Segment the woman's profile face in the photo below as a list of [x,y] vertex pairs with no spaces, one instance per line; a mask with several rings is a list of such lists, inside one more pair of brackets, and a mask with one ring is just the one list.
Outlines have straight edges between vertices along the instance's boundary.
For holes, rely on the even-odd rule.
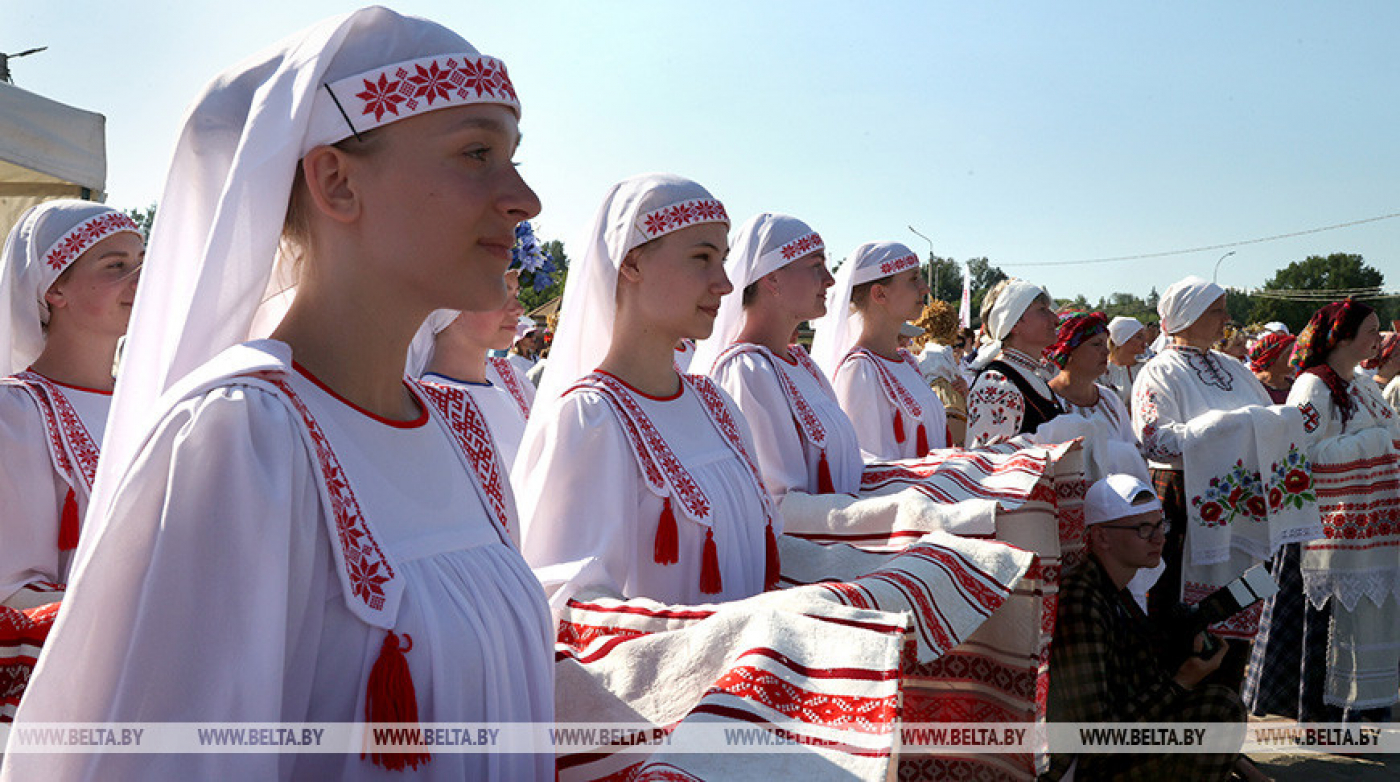
[[62,327],[105,336],[120,336],[126,333],[145,252],[142,238],[134,233],[124,231],[107,237],[96,243],[71,264],[44,295],[50,309],[50,329],[62,322]]
[[777,285],[778,295],[785,306],[791,310],[793,315],[803,320],[810,320],[822,317],[827,311],[826,293],[835,281],[827,268],[825,254],[819,251],[802,257],[771,273]]
[[1104,334],[1098,334],[1086,340],[1073,350],[1066,362],[1065,371],[1074,376],[1085,376],[1096,379],[1107,371],[1107,366],[1109,354],[1108,345],[1108,336]]
[[354,158],[352,170],[361,173],[354,181],[361,206],[358,238],[381,268],[376,270],[386,296],[398,293],[416,305],[470,311],[497,311],[507,302],[504,274],[510,261],[517,223],[539,214],[540,201],[518,173],[513,157],[520,138],[515,114],[504,106],[479,104],[432,111],[383,126],[378,146],[368,154]]
[[734,290],[724,270],[724,261],[728,253],[728,225],[721,223],[702,223],[675,231],[636,249],[635,278],[631,287],[628,305],[640,308],[641,319],[647,326],[669,336],[672,341],[683,338],[704,339],[712,332],[722,297]]
[[506,350],[510,348],[513,342],[518,321],[524,310],[518,299],[519,286],[517,274],[512,272],[504,276],[507,292],[506,302],[500,308],[490,311],[463,311],[449,328],[460,330],[473,345],[487,349]]
[[1057,341],[1058,317],[1046,297],[1042,296],[1037,298],[1031,303],[1013,328],[1011,333],[1033,351],[1033,355],[1037,355]]
[[1356,335],[1351,340],[1339,340],[1337,344],[1333,349],[1333,353],[1340,353],[1345,357],[1350,359],[1355,363],[1375,357],[1380,349],[1380,337],[1379,316],[1373,312],[1364,319],[1359,327]]
[[929,290],[919,268],[915,267],[893,275],[881,286],[885,289],[887,306],[891,314],[902,321],[915,320],[920,316],[925,305]]

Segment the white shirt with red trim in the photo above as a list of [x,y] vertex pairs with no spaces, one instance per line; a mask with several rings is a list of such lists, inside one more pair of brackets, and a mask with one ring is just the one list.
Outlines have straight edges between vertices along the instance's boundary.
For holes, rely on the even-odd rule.
[[[918,453],[917,426],[924,425],[929,450],[947,447],[946,413],[941,401],[924,380],[912,357],[901,349],[900,360],[893,360],[858,348],[851,351],[838,367],[832,382],[837,399],[853,425],[861,448],[873,460],[891,460],[922,457],[927,453]],[[912,400],[912,404],[892,400],[890,384],[885,381],[893,381],[894,396],[904,400]],[[903,437],[897,437],[895,425],[897,410]],[[917,407],[919,415],[911,415],[911,407]]]
[[1187,423],[1195,417],[1215,411],[1228,412],[1252,405],[1268,406],[1272,403],[1263,386],[1246,366],[1222,353],[1173,345],[1147,362],[1134,383],[1131,413],[1134,433],[1151,468],[1182,470],[1183,439]]
[[[434,373],[425,373],[421,381],[459,388],[467,392],[477,404],[485,417],[505,472],[509,472],[519,450],[528,418],[521,408],[521,398],[512,392],[501,375],[501,366],[515,374],[515,369],[506,359],[487,360],[487,383],[477,383],[465,381]],[[520,390],[526,395],[527,405],[533,402],[534,386],[518,374],[512,375],[523,385]],[[517,528],[512,530],[513,535],[519,532]]]
[[[347,583],[373,582],[390,567],[403,589],[389,619],[407,654],[420,722],[487,723],[551,721],[553,714],[553,626],[541,588],[516,548],[499,533],[440,417],[427,416],[409,426],[391,425],[343,402],[283,364],[278,376],[294,390],[317,425],[311,430],[287,396],[243,373],[277,366],[244,361],[185,394],[164,414],[128,473],[92,556],[80,568],[18,715],[20,722],[363,722],[367,683],[387,634],[355,613]],[[13,779],[382,779],[401,777],[353,754],[87,754],[11,757]],[[435,753],[412,779],[554,779],[552,756]],[[308,441],[328,450],[339,465],[331,495],[342,508],[351,496],[372,528],[372,538],[336,544],[332,529],[359,537],[365,525],[342,526],[321,498],[327,489]],[[286,346],[271,341],[233,348],[212,362],[257,346],[279,359]],[[376,555],[339,562],[337,552],[364,552],[368,542]],[[30,763],[42,765],[43,774],[26,774]]]
[[[791,491],[819,494],[819,462],[824,450],[835,493],[858,493],[864,465],[855,429],[837,401],[831,385],[801,347],[793,346],[791,362],[755,345],[735,346],[722,353],[710,375],[732,398],[747,421],[754,439],[759,468],[766,486],[777,504]],[[785,382],[798,394],[805,409],[798,411],[782,387]],[[804,432],[815,427],[824,443],[820,446]],[[798,421],[811,417],[804,426]]]
[[[524,444],[513,473],[522,523],[523,552],[533,568],[597,560],[561,589],[565,596],[590,585],[603,588],[625,598],[644,597],[667,603],[702,604],[742,599],[763,592],[765,569],[766,498],[759,494],[750,471],[716,429],[695,391],[683,383],[678,395],[665,399],[648,396],[618,382],[618,386],[653,424],[663,443],[693,480],[711,512],[707,524],[688,518],[678,499],[671,500],[678,533],[678,562],[659,565],[655,560],[655,543],[664,500],[650,489],[619,418],[599,391],[579,387],[566,393],[553,410],[538,409],[534,415],[551,415],[539,435]],[[701,592],[702,553],[708,530],[712,529],[723,587],[716,595]],[[751,455],[752,438],[732,402],[724,399]],[[774,518],[775,534],[781,534],[778,518]]]
[[[70,487],[67,477],[54,462],[45,421],[32,396],[23,388],[3,384],[0,388],[0,603],[17,608],[30,608],[34,602],[21,595],[24,585],[39,582],[67,582],[73,551],[60,551],[58,545],[61,515]],[[112,394],[74,387],[50,381],[50,387],[72,406],[93,444],[100,448]],[[85,513],[89,499],[87,488],[77,487],[74,493],[79,513]]]

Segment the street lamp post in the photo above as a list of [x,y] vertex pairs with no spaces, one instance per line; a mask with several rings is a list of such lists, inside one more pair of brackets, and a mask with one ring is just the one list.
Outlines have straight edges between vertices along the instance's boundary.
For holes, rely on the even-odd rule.
[[929,247],[929,256],[930,270],[933,274],[932,287],[932,298],[938,298],[938,283],[941,270],[936,267],[932,241],[926,236],[920,232],[911,225],[907,226],[911,232],[925,240]]
[[1218,273],[1221,263],[1227,258],[1236,254],[1236,251],[1229,251],[1218,259],[1215,265],[1212,280],[1213,283],[1217,281],[1218,277]]

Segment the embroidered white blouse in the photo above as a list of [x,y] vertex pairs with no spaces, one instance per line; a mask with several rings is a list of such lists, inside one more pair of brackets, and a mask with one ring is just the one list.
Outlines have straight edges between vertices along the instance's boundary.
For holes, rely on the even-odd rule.
[[[702,604],[742,599],[763,592],[766,560],[767,501],[750,472],[716,428],[696,392],[684,382],[676,395],[664,398],[649,396],[616,381],[616,385],[655,427],[651,445],[668,453],[694,482],[676,489],[709,505],[710,517],[705,524],[688,517],[679,498],[671,504],[678,534],[678,561],[667,565],[656,562],[655,543],[664,501],[645,480],[623,422],[600,391],[577,387],[562,396],[554,410],[538,409],[534,415],[551,415],[543,429],[526,441],[515,466],[514,481],[519,490],[524,554],[534,568],[596,560],[562,588],[567,593],[591,585],[609,589],[626,598],[644,597],[671,604]],[[712,529],[723,589],[715,594],[701,592],[703,548]],[[739,424],[749,454],[753,453],[752,439],[731,401],[723,401]],[[774,510],[775,535],[782,533]]]
[[1186,425],[1192,418],[1213,411],[1232,411],[1251,405],[1270,405],[1271,401],[1259,380],[1240,362],[1216,351],[1206,351],[1179,345],[1171,345],[1147,363],[1135,381],[1132,411],[1133,431],[1151,468],[1182,470],[1182,437]]
[[[834,492],[855,494],[859,490],[863,464],[857,434],[825,376],[800,346],[790,346],[791,362],[758,345],[734,346],[721,355],[710,375],[730,395],[747,421],[754,438],[760,473],[776,504],[790,491],[819,494],[820,463],[824,452]],[[822,439],[821,447],[803,432],[817,431]],[[795,404],[784,390],[785,384],[801,401]]]
[[[363,722],[367,681],[387,634],[354,614],[346,584],[376,576],[337,561],[330,535],[338,517],[322,501],[323,486],[301,417],[280,393],[227,376],[175,404],[163,417],[123,480],[123,491],[91,559],[80,569],[19,711],[18,722]],[[553,714],[553,626],[542,590],[515,547],[500,535],[443,426],[428,415],[408,425],[388,423],[344,402],[293,370],[281,375],[305,403],[341,473],[403,586],[392,629],[413,642],[406,656],[422,722],[486,723],[551,721]],[[400,779],[355,754],[90,754],[8,756],[5,779]],[[552,756],[435,753],[413,779],[554,779]]]
[[899,360],[893,360],[860,348],[855,348],[847,354],[838,367],[832,382],[836,397],[852,424],[862,449],[868,456],[867,460],[892,460],[921,457],[917,435],[918,427],[923,426],[929,450],[947,448],[946,412],[940,399],[925,382],[916,362],[907,351],[901,350]]
[[[969,392],[967,441],[970,447],[979,447],[1000,439],[1010,438],[1018,434],[1025,416],[1026,401],[1017,386],[1001,372],[995,369],[986,369],[978,376]],[[1048,373],[1041,362],[1014,348],[1003,347],[999,358],[1019,374],[1032,387],[1048,399],[1055,398],[1048,385]]]
[[[487,383],[477,383],[465,381],[434,373],[425,373],[422,381],[461,388],[471,396],[483,412],[505,472],[510,472],[522,441],[529,411],[534,399],[535,387],[505,358],[488,358],[486,366]],[[517,534],[519,530],[512,530],[512,534]]]
[[[0,603],[16,608],[33,608],[33,603],[21,590],[26,584],[42,581],[62,583],[68,579],[73,552],[58,549],[61,515],[71,485],[57,469],[50,449],[48,428],[31,395],[21,387],[0,384]],[[51,382],[51,386],[71,406],[94,446],[100,448],[112,394]],[[85,490],[73,491],[80,517],[86,510],[89,497]]]

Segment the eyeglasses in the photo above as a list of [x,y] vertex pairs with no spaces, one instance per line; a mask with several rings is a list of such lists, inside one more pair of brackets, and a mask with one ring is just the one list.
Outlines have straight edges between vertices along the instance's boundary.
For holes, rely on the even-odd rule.
[[1172,527],[1170,520],[1164,519],[1157,523],[1144,523],[1136,525],[1122,525],[1100,524],[1096,526],[1105,528],[1135,531],[1140,539],[1147,540],[1151,539],[1160,531],[1164,537],[1171,531]]

